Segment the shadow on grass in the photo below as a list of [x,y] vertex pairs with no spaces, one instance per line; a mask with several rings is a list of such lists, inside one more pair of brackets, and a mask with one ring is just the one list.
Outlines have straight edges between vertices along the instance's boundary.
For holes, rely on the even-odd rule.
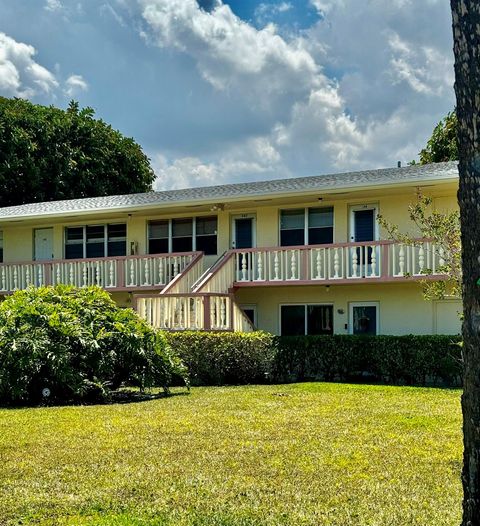
[[185,396],[190,394],[190,391],[186,389],[184,391],[166,392],[162,391],[157,393],[147,392],[142,392],[138,390],[131,390],[121,389],[123,390],[114,391],[111,395],[111,399],[101,404],[95,404],[97,405],[126,404],[143,402],[165,398],[169,398],[179,396]]
[[59,401],[53,400],[47,400],[37,403],[0,404],[0,410],[30,409],[51,407],[52,408],[92,406],[106,406],[120,404],[126,404],[141,403],[155,400],[180,396],[185,396],[191,393],[186,387],[184,391],[166,392],[162,391],[158,392],[144,391],[143,392],[138,389],[132,388],[123,388],[116,391],[111,392],[108,398],[103,400],[65,400]]

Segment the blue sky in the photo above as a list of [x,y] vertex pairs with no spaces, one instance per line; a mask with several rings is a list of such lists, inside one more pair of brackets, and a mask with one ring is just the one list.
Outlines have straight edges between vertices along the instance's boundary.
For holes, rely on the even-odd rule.
[[282,1],[155,0],[0,0],[0,95],[26,97],[35,102],[65,107],[71,98],[94,108],[99,116],[139,142],[153,161],[158,189],[295,176],[390,166],[416,158],[435,125],[454,105],[452,44],[449,5],[445,0],[314,0]]

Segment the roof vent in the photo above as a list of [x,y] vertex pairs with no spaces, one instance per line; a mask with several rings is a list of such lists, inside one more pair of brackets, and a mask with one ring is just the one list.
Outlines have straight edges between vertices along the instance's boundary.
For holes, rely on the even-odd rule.
[[402,167],[402,165],[401,161],[397,161],[397,167],[400,168]]

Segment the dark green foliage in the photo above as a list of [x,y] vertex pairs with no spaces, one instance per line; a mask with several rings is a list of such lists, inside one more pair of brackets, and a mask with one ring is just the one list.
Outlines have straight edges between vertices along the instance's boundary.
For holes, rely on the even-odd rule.
[[265,382],[289,382],[311,380],[378,382],[396,384],[460,386],[462,370],[460,336],[431,335],[419,336],[355,336],[349,335],[282,337],[275,337],[266,333],[225,333],[179,332],[166,334],[167,340],[188,368],[193,383],[203,385],[239,384]]
[[431,384],[455,386],[460,385],[462,372],[460,336],[432,335],[376,336],[333,335],[335,336],[278,337],[277,342],[278,350],[275,361],[274,377],[279,381],[301,381],[309,379],[336,381],[374,381],[395,384],[424,385]]
[[42,388],[49,388],[53,402],[103,400],[109,397],[110,392],[124,383],[145,387],[156,385],[167,389],[173,375],[185,378],[185,371],[179,359],[175,357],[162,334],[153,329],[132,310],[118,308],[107,292],[97,287],[79,289],[72,287],[59,286],[53,287],[33,288],[15,293],[0,304],[0,403],[38,403],[42,398]]
[[274,338],[271,334],[261,332],[247,333],[220,333],[191,331],[193,332],[182,332],[166,333],[167,340],[188,369],[192,384],[203,385],[262,383],[269,380],[275,353]]
[[151,191],[154,175],[148,160],[141,148],[133,139],[125,137],[103,121],[94,118],[94,111],[90,108],[79,109],[78,103],[72,102],[66,111],[53,107],[45,107],[20,99],[9,99],[0,97],[0,206],[65,199]]
[[457,119],[456,112],[452,111],[441,121],[437,125],[433,131],[431,138],[429,139],[426,147],[419,152],[420,160],[420,164],[425,164],[449,161],[458,160],[457,129]]

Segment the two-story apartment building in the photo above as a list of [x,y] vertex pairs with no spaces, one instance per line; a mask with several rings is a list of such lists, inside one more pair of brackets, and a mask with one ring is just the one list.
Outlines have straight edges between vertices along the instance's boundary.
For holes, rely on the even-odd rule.
[[429,268],[433,279],[443,279],[436,269],[442,266],[442,249],[423,239],[415,248],[388,240],[377,222],[378,213],[405,231],[413,232],[407,209],[419,191],[432,197],[436,209],[455,208],[458,177],[456,162],[428,165],[157,192],[30,204],[0,209],[1,252],[0,295],[32,285],[64,283],[82,286],[97,284],[108,290],[120,305],[134,307],[155,326],[173,329],[251,330],[250,319],[257,328],[279,334],[329,334],[333,333],[418,334],[459,332],[459,299],[425,302],[419,282]]

